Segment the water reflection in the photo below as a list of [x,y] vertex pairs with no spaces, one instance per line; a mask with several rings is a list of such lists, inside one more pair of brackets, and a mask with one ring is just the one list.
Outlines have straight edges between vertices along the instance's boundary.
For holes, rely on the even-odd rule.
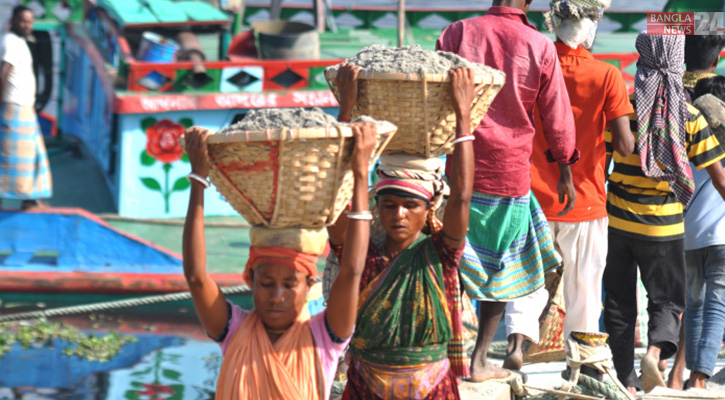
[[[152,325],[147,321],[137,321],[124,316],[124,326],[144,326],[145,331],[151,328],[161,333],[153,334],[125,329],[125,334],[132,334],[138,338],[137,342],[125,345],[119,354],[108,362],[87,361],[63,355],[61,342],[52,343],[53,347],[36,347],[25,350],[16,345],[0,359],[0,400],[9,399],[38,400],[42,399],[145,400],[199,400],[214,399],[216,381],[222,358],[218,345],[208,340],[200,339],[200,329],[195,321],[181,321],[177,324],[165,323]],[[107,327],[100,327],[99,331],[106,331]]]

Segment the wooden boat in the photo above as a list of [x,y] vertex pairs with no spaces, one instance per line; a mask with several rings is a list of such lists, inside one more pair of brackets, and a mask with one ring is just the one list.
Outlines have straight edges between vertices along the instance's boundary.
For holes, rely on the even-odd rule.
[[[139,2],[136,10],[125,6],[137,0],[74,0],[67,2],[70,12],[58,12],[51,0],[38,2],[48,8],[36,26],[59,37],[53,46],[57,69],[63,73],[53,80],[59,106],[57,128],[63,137],[73,137],[82,143],[103,179],[96,184],[108,187],[116,215],[136,220],[184,218],[190,183],[184,178],[189,170],[188,161],[174,140],[190,125],[201,125],[215,131],[242,118],[248,110],[271,107],[320,107],[334,114],[338,106],[323,77],[324,68],[352,55],[370,43],[396,44],[397,32],[389,23],[395,8],[366,6],[331,7],[328,19],[318,18],[318,27],[336,20],[340,30],[319,32],[320,58],[315,60],[261,60],[256,57],[251,34],[241,29],[263,18],[269,6],[248,5],[242,15],[198,5],[188,10],[159,9],[150,2]],[[155,251],[167,264],[139,271],[138,265],[145,265],[141,249],[136,258],[111,269],[101,264],[87,271],[79,260],[66,263],[56,254],[54,266],[37,265],[34,253],[17,254],[13,240],[40,215],[31,213],[4,218],[0,224],[16,217],[26,221],[0,232],[0,252],[10,253],[0,265],[0,289],[3,303],[24,303],[31,298],[48,304],[62,302],[63,297],[73,292],[73,302],[83,303],[122,295],[129,296],[185,290],[179,255],[136,240],[143,251]],[[613,33],[600,33],[594,48],[595,57],[619,66],[631,90],[637,56],[634,50],[634,36],[647,13],[610,11],[604,15]],[[137,55],[144,32],[154,32],[176,38],[182,28],[195,34],[206,61],[146,62]],[[448,22],[484,13],[485,7],[460,9],[411,8],[404,11],[409,25],[405,39],[432,50],[436,38]],[[234,211],[215,190],[207,190],[205,199],[207,216],[235,215]],[[291,6],[280,9],[281,18],[302,19],[311,17],[311,7]],[[241,282],[238,272],[219,275],[219,281],[230,286]],[[82,212],[73,212],[75,218],[101,226],[102,222]],[[527,16],[542,29],[542,10],[531,10]],[[53,218],[69,218],[67,212],[60,209]],[[115,240],[126,236],[117,231],[110,236]],[[344,21],[352,19],[358,23],[344,27]],[[47,235],[38,229],[30,235]],[[169,8],[178,3],[162,2]]]

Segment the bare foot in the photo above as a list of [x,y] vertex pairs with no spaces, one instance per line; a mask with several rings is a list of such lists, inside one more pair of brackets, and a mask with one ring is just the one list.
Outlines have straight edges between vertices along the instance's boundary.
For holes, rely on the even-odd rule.
[[523,363],[523,352],[522,347],[524,339],[523,334],[511,334],[508,338],[509,345],[507,350],[507,354],[504,360],[503,364],[503,368],[517,371],[521,370]]
[[683,378],[685,365],[684,362],[680,362],[676,359],[674,364],[668,376],[668,388],[679,390],[684,390],[684,383]]
[[692,388],[705,389],[708,376],[700,372],[693,372],[689,380],[689,388]]
[[643,381],[643,388],[645,393],[649,393],[655,387],[660,386],[664,387],[666,386],[658,368],[659,360],[647,353],[642,359],[640,363],[640,367],[642,371]]
[[667,387],[671,389],[680,390],[684,390],[683,377],[683,371],[677,371],[674,367],[670,372],[668,378]]
[[500,379],[507,378],[511,373],[511,372],[496,365],[488,361],[482,368],[475,365],[471,365],[471,378],[468,380],[471,382],[478,383],[483,382],[487,380],[494,379]]

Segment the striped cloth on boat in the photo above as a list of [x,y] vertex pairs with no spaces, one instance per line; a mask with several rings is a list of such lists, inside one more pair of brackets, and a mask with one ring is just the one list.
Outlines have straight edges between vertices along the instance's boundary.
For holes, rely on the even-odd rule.
[[38,124],[36,112],[32,106],[23,106],[12,103],[6,102],[0,105],[0,198],[30,200],[52,197],[52,184],[48,159],[40,128]]
[[468,239],[459,267],[462,283],[469,297],[476,300],[501,301],[510,300],[527,295],[544,285],[544,273],[561,264],[561,259],[555,250],[551,231],[537,200],[532,193],[524,197],[510,198],[474,192],[471,205]]

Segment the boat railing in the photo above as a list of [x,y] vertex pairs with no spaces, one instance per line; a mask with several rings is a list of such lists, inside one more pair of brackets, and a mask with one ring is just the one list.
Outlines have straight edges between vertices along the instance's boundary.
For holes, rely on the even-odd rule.
[[[118,90],[139,94],[155,92],[164,93],[251,93],[297,91],[328,91],[323,71],[325,67],[339,63],[342,59],[309,60],[305,61],[261,60],[251,57],[238,59],[234,61],[208,61],[203,64],[210,79],[202,85],[190,78],[191,62],[157,63],[143,62],[134,58],[132,50],[121,28],[115,23],[111,16],[99,8],[89,13],[83,24],[69,23],[69,34],[87,48],[90,42],[103,60],[94,62],[99,68],[105,64],[108,84]],[[633,65],[639,56],[635,53],[615,53],[595,54],[595,58],[611,63],[620,69],[629,88],[633,88]],[[409,16],[428,13],[445,14],[452,18],[464,17],[470,13],[482,12],[486,10],[458,9],[432,10],[421,8],[413,8],[408,11]],[[347,8],[337,6],[332,9],[339,17],[345,12],[356,12],[374,16],[378,13],[391,13],[393,8],[369,6]],[[259,6],[249,6],[245,13],[245,21],[264,8]],[[303,6],[291,6],[283,9],[283,13],[303,12],[311,8]],[[614,18],[628,18],[639,13],[615,12],[608,13]],[[542,14],[539,10],[530,12],[530,15]]]
[[[406,19],[411,27],[418,28],[443,28],[448,24],[461,19],[483,15],[489,7],[469,7],[432,8],[428,7],[406,7]],[[332,5],[331,11],[338,24],[342,22],[354,22],[350,27],[357,29],[366,29],[391,28],[380,22],[385,18],[397,13],[397,8],[393,6],[373,6],[369,5],[341,6]],[[604,19],[619,25],[614,33],[637,33],[636,25],[645,20],[648,11],[608,10],[604,15]],[[269,5],[260,5],[256,4],[246,6],[243,19],[245,24],[249,25],[258,20],[267,18]],[[305,14],[311,14],[313,9],[312,5],[286,5],[281,11],[281,19],[290,19],[299,18]],[[535,25],[541,31],[545,31],[543,14],[547,9],[534,9],[528,11],[527,16],[530,22]]]

